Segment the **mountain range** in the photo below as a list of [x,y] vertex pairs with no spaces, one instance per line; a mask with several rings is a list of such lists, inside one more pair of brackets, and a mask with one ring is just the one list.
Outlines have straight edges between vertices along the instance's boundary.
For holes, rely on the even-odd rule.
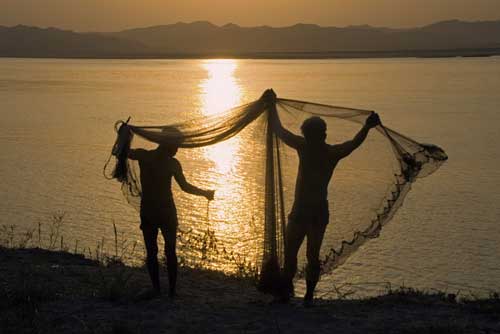
[[420,56],[483,55],[500,54],[500,21],[487,21],[467,22],[456,20],[450,20],[416,28],[404,29],[385,28],[368,26],[324,27],[312,24],[298,24],[286,27],[243,27],[233,24],[218,26],[206,21],[200,21],[189,23],[180,23],[124,30],[117,32],[77,32],[52,28],[39,28],[20,25],[11,27],[0,26],[0,56],[9,57],[126,58],[222,57],[305,58],[375,56]]

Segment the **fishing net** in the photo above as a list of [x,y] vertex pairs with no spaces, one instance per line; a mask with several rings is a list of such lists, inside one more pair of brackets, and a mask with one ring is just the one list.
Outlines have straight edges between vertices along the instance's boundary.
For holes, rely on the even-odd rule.
[[[371,111],[339,107],[279,98],[270,100],[265,94],[259,100],[210,117],[204,117],[185,123],[162,126],[136,126],[123,122],[117,123],[118,138],[113,149],[113,154],[117,159],[113,176],[122,183],[122,190],[129,203],[140,208],[141,190],[138,167],[135,161],[127,159],[128,150],[133,147],[153,148],[158,144],[176,144],[181,148],[177,156],[183,165],[187,180],[196,179],[198,187],[216,190],[216,198],[207,209],[208,219],[201,214],[203,202],[179,191],[174,191],[180,219],[179,254],[185,264],[229,272],[256,270],[259,274],[261,291],[275,291],[284,260],[287,215],[292,207],[298,163],[297,152],[283,143],[277,135],[276,126],[269,114],[275,110],[284,127],[295,134],[300,134],[300,127],[304,120],[312,116],[319,116],[327,123],[327,143],[341,143],[352,139],[364,124]],[[329,222],[321,250],[321,268],[323,273],[329,272],[343,263],[356,250],[368,240],[379,236],[382,227],[390,221],[416,179],[431,174],[447,159],[445,152],[437,146],[419,143],[380,124],[370,131],[364,143],[356,150],[338,163],[328,189]],[[305,264],[304,248],[299,254],[299,263]]]

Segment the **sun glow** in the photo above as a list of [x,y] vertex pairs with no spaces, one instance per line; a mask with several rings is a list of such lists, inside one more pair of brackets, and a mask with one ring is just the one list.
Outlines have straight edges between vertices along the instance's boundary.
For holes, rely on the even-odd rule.
[[[201,65],[207,72],[207,78],[200,83],[200,100],[202,107],[202,113],[206,116],[211,116],[223,113],[229,109],[239,104],[241,100],[241,90],[234,75],[238,65],[236,60],[206,60]],[[231,198],[231,193],[235,195],[235,183],[230,181],[236,170],[238,163],[238,152],[241,141],[236,137],[231,138],[233,139],[211,146],[204,147],[204,154],[207,160],[213,163],[213,167],[210,168],[209,177],[216,188],[216,196],[220,199],[227,199]],[[229,210],[223,206],[219,207],[221,203],[228,204],[223,201],[217,201],[212,204],[212,214],[216,220],[222,223],[228,219]]]
[[[222,113],[231,108],[241,104],[242,91],[235,78],[234,73],[238,65],[236,60],[225,60],[207,60],[202,63],[203,68],[207,70],[209,76],[200,85],[201,91],[200,98],[202,106],[202,113],[206,116],[210,116]],[[239,145],[239,141],[236,137],[226,142],[213,146],[206,147],[205,153],[206,157],[212,161],[216,165],[215,171],[222,174],[226,174],[237,165],[237,152]]]
[[203,62],[202,66],[208,73],[208,78],[200,84],[201,92],[201,97],[204,115],[211,115],[223,112],[230,108],[240,104],[242,95],[242,91],[234,75],[234,73],[238,66],[237,60],[226,59],[221,60],[208,60]]
[[[215,201],[211,202],[208,211],[210,227],[216,235],[226,240],[228,249],[237,253],[251,261],[256,261],[257,251],[257,244],[261,242],[260,235],[256,228],[260,221],[259,214],[263,209],[263,199],[255,194],[261,194],[261,182],[257,182],[260,166],[248,152],[262,152],[258,150],[251,150],[249,145],[254,145],[258,143],[252,143],[254,129],[250,127],[226,141],[210,146],[204,147],[202,153],[209,166],[207,172],[204,176],[206,186],[215,189]],[[207,77],[199,85],[200,91],[199,98],[202,114],[208,117],[225,113],[229,109],[241,105],[245,99],[244,89],[240,85],[236,75],[239,65],[238,60],[209,60],[201,62],[201,66],[207,71]],[[228,268],[233,268],[234,263],[230,263]]]

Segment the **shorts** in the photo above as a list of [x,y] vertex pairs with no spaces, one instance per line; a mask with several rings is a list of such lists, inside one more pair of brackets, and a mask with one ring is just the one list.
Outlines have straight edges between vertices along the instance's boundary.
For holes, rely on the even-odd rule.
[[140,228],[144,230],[144,227],[157,227],[155,228],[165,227],[168,229],[177,229],[178,224],[177,211],[175,205],[170,205],[166,206],[158,207],[145,206],[141,205],[140,218],[141,216],[141,223]]
[[313,226],[317,226],[321,227],[326,226],[329,222],[329,212],[328,201],[325,200],[320,203],[296,205],[295,203],[289,215],[289,222],[297,223],[302,224],[309,224]]

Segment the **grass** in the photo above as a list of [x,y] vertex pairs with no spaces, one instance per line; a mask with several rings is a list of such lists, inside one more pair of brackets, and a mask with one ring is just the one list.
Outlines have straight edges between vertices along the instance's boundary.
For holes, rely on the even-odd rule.
[[[126,309],[132,305],[137,312],[150,312],[152,317],[162,317],[173,312],[180,312],[173,309],[164,310],[161,314],[134,304],[135,293],[140,286],[150,286],[145,268],[127,267],[125,259],[136,254],[141,248],[140,244],[128,242],[113,223],[113,241],[99,240],[93,249],[81,247],[77,241],[70,242],[64,239],[61,232],[64,224],[64,213],[52,215],[49,225],[38,223],[32,230],[18,231],[15,226],[0,226],[0,318],[0,333],[50,333],[61,332],[60,323],[79,328],[79,333],[146,333],[156,326],[150,322],[129,319],[125,310],[118,314],[112,310]],[[493,292],[487,299],[439,291],[423,291],[407,287],[393,287],[387,283],[365,283],[381,286],[382,295],[371,298],[357,298],[356,292],[360,284],[346,284],[334,286],[330,292],[337,299],[321,302],[318,314],[330,313],[358,326],[365,326],[367,332],[382,333],[493,333],[500,328],[500,296]],[[239,307],[250,309],[264,319],[272,314],[273,318],[270,325],[282,332],[287,332],[285,324],[304,312],[295,309],[292,315],[287,315],[287,309],[279,308],[268,311],[253,300],[244,302],[255,281],[257,271],[255,265],[221,247],[214,233],[208,230],[198,235],[189,232],[181,232],[179,237],[183,246],[195,249],[200,256],[200,262],[194,265],[197,269],[184,268],[181,277],[191,276],[193,284],[208,282],[202,293],[208,293],[210,302],[214,303],[209,312],[229,312],[218,321],[236,319],[242,315],[229,315]],[[231,262],[235,269],[231,275],[203,269],[202,261],[211,261],[215,259]],[[196,325],[181,312],[176,319],[176,325],[184,323],[185,331],[203,328],[208,325]],[[228,287],[233,289],[231,293],[237,296],[229,306],[217,300],[225,294]],[[71,305],[68,310],[60,307],[51,314],[52,305]],[[248,318],[245,327],[261,320]],[[87,320],[89,313],[103,322]],[[195,297],[191,303],[206,303]],[[194,262],[183,261],[192,268]],[[82,305],[81,309],[75,306],[73,301]],[[96,308],[104,308],[102,316]],[[283,318],[279,318],[279,310],[283,310]]]
[[[218,269],[211,264],[223,264],[225,268],[224,272],[229,275],[244,278],[255,278],[259,272],[255,261],[249,261],[246,256],[243,256],[232,251],[228,251],[225,247],[221,246],[221,242],[217,238],[213,230],[208,229],[199,234],[195,233],[191,230],[186,231],[178,229],[178,253],[180,265],[201,269],[203,268]],[[196,256],[187,257],[182,254],[194,253]]]
[[[252,280],[227,276],[219,272],[183,268],[181,272],[181,294],[189,294],[176,305],[167,299],[138,303],[134,301],[135,293],[140,287],[150,286],[145,269],[114,262],[106,264],[67,252],[36,249],[11,249],[0,246],[0,333],[61,333],[70,332],[87,333],[155,333],[162,326],[176,326],[175,332],[203,332],[204,326],[224,326],[224,322],[241,324],[242,328],[262,328],[263,332],[276,332],[288,333],[289,324],[299,321],[309,321],[308,326],[325,325],[339,326],[338,333],[346,333],[348,328],[362,328],[371,333],[483,333],[500,323],[500,300],[496,294],[484,299],[458,299],[453,295],[438,291],[426,292],[410,288],[390,289],[377,298],[320,300],[316,309],[308,310],[297,308],[296,304],[289,307],[277,305],[273,306],[258,300],[265,297],[258,294],[252,286]],[[216,322],[210,322],[213,316],[218,317]],[[258,327],[264,321],[268,327]],[[198,324],[202,320],[209,323]]]
[[[23,249],[28,248],[38,248],[80,254],[88,258],[99,262],[105,265],[130,263],[128,260],[137,258],[141,254],[145,256],[144,246],[136,241],[132,242],[126,238],[123,232],[119,232],[114,222],[112,223],[113,229],[113,235],[112,246],[108,247],[108,240],[104,237],[96,241],[95,247],[83,247],[78,239],[72,241],[65,240],[62,232],[64,224],[65,212],[59,212],[53,214],[47,223],[37,222],[35,227],[21,231],[14,225],[0,225],[0,246]],[[223,264],[226,274],[247,278],[256,276],[258,272],[256,261],[249,261],[247,257],[227,250],[217,238],[213,230],[208,229],[199,234],[190,229],[186,231],[179,229],[177,237],[179,265],[194,268],[220,269],[212,264]],[[195,254],[195,256],[188,256],[184,254]]]
[[[98,273],[89,283],[96,287],[94,294],[98,297],[111,302],[119,302],[130,298],[130,287],[134,274],[126,265],[128,259],[136,258],[141,250],[145,254],[144,245],[126,239],[123,232],[119,232],[113,221],[113,235],[112,246],[107,247],[107,241],[104,237],[97,241],[94,248],[80,246],[80,241],[75,239],[72,248],[62,233],[64,224],[65,212],[59,212],[51,215],[49,222],[45,224],[38,222],[35,227],[22,231],[18,231],[16,225],[0,225],[0,247],[22,250],[33,248],[43,249],[51,251],[73,254],[91,261],[97,265]],[[246,260],[246,258],[222,248],[213,231],[208,229],[200,234],[196,234],[191,231],[179,231],[178,235],[179,245],[178,249],[180,267],[185,266],[200,269],[206,268],[207,263],[223,263],[230,264],[232,271],[225,273],[233,277],[257,280],[257,269],[255,264]],[[198,260],[187,260],[182,255],[184,250],[195,251],[199,256]],[[33,293],[31,300],[36,303],[39,299],[36,291],[31,291],[21,287],[22,292]],[[36,289],[37,285],[34,281],[28,285]],[[164,261],[160,261],[161,265],[164,266]],[[29,275],[21,277],[29,278]],[[143,262],[142,267],[146,266]]]
[[[141,254],[145,256],[144,246],[136,241],[130,242],[125,236],[123,232],[119,232],[114,222],[112,223],[113,231],[113,239],[108,248],[107,241],[104,237],[97,241],[95,247],[81,247],[78,239],[73,240],[73,247],[64,238],[62,232],[65,216],[65,212],[56,212],[50,216],[49,222],[44,224],[37,222],[35,227],[22,231],[18,231],[15,225],[0,225],[0,246],[17,249],[37,248],[76,254],[97,262],[103,268],[113,268],[114,276],[100,275],[101,279],[102,295],[114,300],[120,299],[116,292],[127,285],[131,278],[123,270],[129,259],[137,258]],[[223,271],[225,275],[257,281],[259,272],[256,261],[248,261],[247,257],[227,250],[217,238],[214,231],[208,229],[200,233],[195,233],[191,230],[185,230],[178,229],[178,252],[179,266],[198,269],[220,270],[220,267],[214,267],[213,263],[226,265]],[[469,292],[448,293],[439,291],[425,292],[402,286],[394,288],[389,282],[347,283],[337,285],[332,283],[330,291],[325,292],[322,296],[342,300],[360,298],[357,293],[360,289],[370,286],[380,286],[381,294],[389,298],[397,298],[402,295],[409,301],[413,297],[421,299],[424,295],[451,301],[456,299],[475,300],[482,299]],[[498,293],[491,291],[489,300],[498,300]],[[195,254],[188,257],[184,254]],[[159,262],[164,265],[164,260]]]
[[[71,319],[79,327],[89,328],[85,333],[137,333],[138,321],[128,323],[121,320],[101,328],[99,323],[89,322],[83,317],[73,314],[74,312],[59,308],[53,312],[59,314],[55,319],[53,314],[47,313],[51,306],[60,303],[75,303],[90,304],[90,310],[96,305],[108,305],[113,309],[136,303],[137,293],[141,287],[150,287],[149,278],[144,268],[131,267],[115,259],[106,263],[87,258],[82,254],[72,254],[66,251],[54,250],[45,250],[38,248],[6,248],[0,246],[0,272],[7,274],[0,276],[0,333],[52,333],[58,325],[59,321]],[[211,281],[227,282],[228,277],[218,272],[200,271],[200,276]],[[187,271],[194,273],[192,269],[184,268],[183,277]]]
[[[77,256],[68,261],[74,261],[78,259],[94,266],[95,273],[82,278],[88,287],[84,293],[109,302],[120,302],[130,297],[130,283],[134,274],[124,265],[124,258],[135,255],[137,244],[128,242],[117,230],[113,222],[114,237],[112,253],[108,253],[105,248],[105,239],[98,240],[95,249],[79,247],[79,240],[74,240],[74,247],[70,247],[61,232],[64,224],[65,213],[57,213],[52,215],[48,226],[38,222],[35,227],[19,233],[14,225],[0,225],[0,247],[20,251],[32,249],[42,249],[61,254],[63,259],[70,255]],[[48,268],[40,268],[35,264],[24,263],[20,266],[18,272],[8,280],[0,279],[0,310],[3,314],[1,318],[1,329],[15,328],[15,332],[31,332],[32,328],[42,329],[46,327],[41,322],[39,315],[39,306],[44,303],[57,301],[59,297],[69,293],[74,294],[75,292],[58,280],[54,270],[58,270],[62,265],[55,264]]]

